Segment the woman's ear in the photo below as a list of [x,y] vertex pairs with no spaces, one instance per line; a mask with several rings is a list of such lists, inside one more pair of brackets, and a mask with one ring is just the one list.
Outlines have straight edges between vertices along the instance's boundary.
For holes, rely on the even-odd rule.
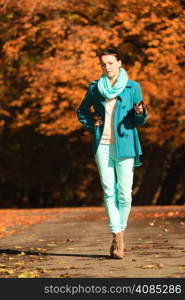
[[118,62],[119,63],[119,67],[121,67],[122,63],[120,59]]

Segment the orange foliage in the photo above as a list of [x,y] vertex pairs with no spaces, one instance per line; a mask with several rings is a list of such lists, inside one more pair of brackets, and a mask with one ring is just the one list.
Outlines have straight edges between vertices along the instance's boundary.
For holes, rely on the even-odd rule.
[[65,135],[81,127],[76,118],[75,111],[82,99],[89,83],[101,75],[101,71],[96,54],[99,49],[112,45],[118,47],[123,56],[125,66],[131,79],[139,81],[143,88],[144,99],[149,109],[150,119],[143,131],[147,140],[151,143],[161,145],[165,144],[177,147],[185,143],[185,133],[184,117],[185,113],[183,68],[184,54],[183,46],[184,40],[183,22],[184,14],[182,5],[180,1],[166,0],[136,0],[101,1],[75,0],[71,1],[63,0],[19,0],[0,0],[2,27],[1,36],[2,46],[0,63],[1,67],[0,76],[1,85],[0,89],[1,111],[2,120],[0,126],[3,130],[7,125],[13,130],[23,126],[35,125],[35,130],[47,135],[61,134]]

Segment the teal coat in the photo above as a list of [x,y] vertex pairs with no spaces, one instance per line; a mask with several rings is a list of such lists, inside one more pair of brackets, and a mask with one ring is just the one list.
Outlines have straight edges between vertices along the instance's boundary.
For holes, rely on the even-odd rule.
[[[144,125],[148,117],[148,113],[145,108],[143,114],[137,114],[134,110],[134,106],[138,101],[142,101],[142,94],[140,85],[137,81],[128,80],[127,84],[125,88],[117,97],[117,99],[114,117],[114,129],[115,141],[117,157],[124,158],[135,157],[135,162],[134,166],[136,167],[141,165],[140,158],[142,152],[138,135],[137,126]],[[103,131],[104,126],[105,114],[106,99],[99,93],[97,85],[98,80],[96,80],[91,83],[85,96],[82,102],[77,110],[77,116],[79,120],[83,125],[85,129],[91,131],[93,134],[93,146],[94,154],[96,153]],[[100,116],[103,121],[103,125],[93,127],[96,120],[92,116],[90,110],[92,106],[94,110],[94,113],[98,116]]]

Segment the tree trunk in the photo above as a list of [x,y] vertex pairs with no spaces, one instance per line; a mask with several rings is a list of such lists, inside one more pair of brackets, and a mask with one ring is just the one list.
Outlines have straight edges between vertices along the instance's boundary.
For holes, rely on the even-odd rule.
[[[179,195],[176,195],[178,186],[178,185],[183,177],[184,179],[185,165],[185,146],[178,148],[172,153],[170,163],[166,171],[166,175],[162,183],[162,187],[161,190],[157,204],[162,205],[168,205],[175,204],[175,198]],[[184,195],[181,195],[181,200],[183,196]]]
[[[167,150],[163,147],[152,146],[146,150],[150,152],[145,156],[145,160],[143,160],[143,167],[145,167],[145,169],[141,184],[139,189],[135,197],[134,198],[134,205],[148,205],[155,204],[153,200],[160,187],[162,180],[163,172],[167,154]],[[138,171],[139,173],[139,169],[138,167]]]

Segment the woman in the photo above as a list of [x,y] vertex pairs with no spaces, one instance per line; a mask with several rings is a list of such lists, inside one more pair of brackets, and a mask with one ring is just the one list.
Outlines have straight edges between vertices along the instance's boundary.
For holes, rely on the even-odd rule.
[[[113,236],[113,240],[110,249],[111,258],[122,259],[124,255],[124,233],[127,226],[127,222],[131,207],[132,197],[132,190],[134,167],[142,165],[139,157],[142,153],[136,127],[145,123],[148,117],[147,111],[142,101],[142,95],[139,83],[135,81],[129,80],[126,70],[122,66],[122,62],[119,54],[115,48],[109,48],[102,51],[99,57],[103,73],[99,79],[92,82],[89,87],[86,95],[77,111],[78,120],[83,124],[84,128],[93,132],[93,144],[95,159],[99,172],[104,198],[104,202],[109,222],[109,227]],[[93,105],[96,119],[91,116],[90,109]]]

